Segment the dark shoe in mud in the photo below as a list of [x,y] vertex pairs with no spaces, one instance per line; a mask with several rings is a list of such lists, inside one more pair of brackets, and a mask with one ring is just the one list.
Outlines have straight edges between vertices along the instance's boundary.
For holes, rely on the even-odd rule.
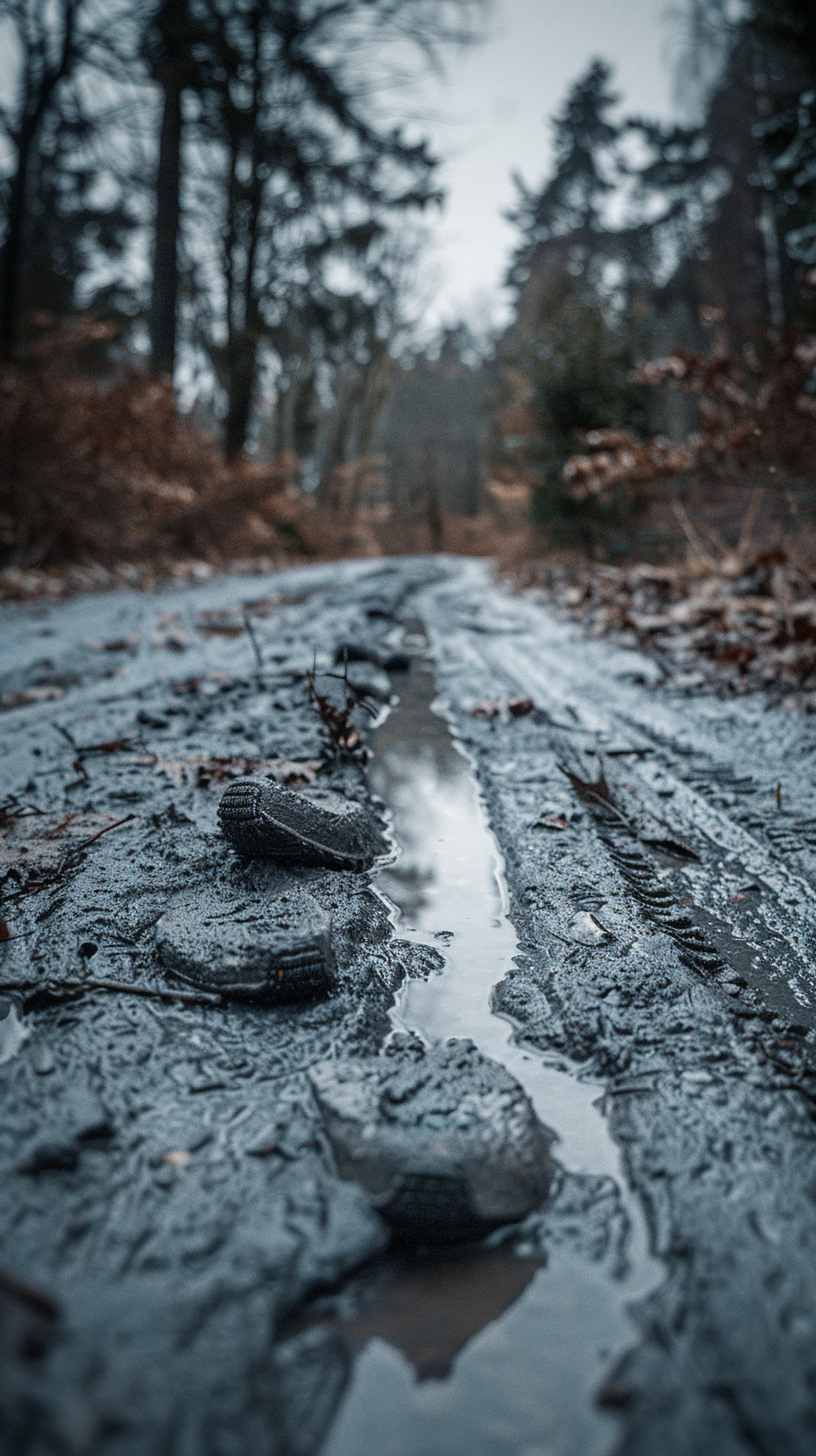
[[366,662],[387,672],[406,671],[410,668],[412,659],[410,653],[390,649],[384,644],[347,640],[339,642],[335,651],[335,663],[339,665]]
[[227,904],[198,897],[182,902],[163,915],[157,925],[157,952],[164,968],[184,980],[226,996],[275,1003],[310,1001],[324,996],[333,988],[335,975],[330,919],[317,902],[297,885],[291,885],[264,905]]
[[363,806],[328,791],[314,791],[310,794],[299,793],[268,780],[247,778],[237,780],[227,789],[220,802],[218,816],[223,833],[237,851],[246,857],[268,857],[285,864],[317,865],[356,871],[369,867],[387,849],[376,822]]
[[523,1088],[501,1065],[483,1056],[470,1040],[455,1040],[427,1050],[414,1036],[400,1035],[377,1058],[322,1062],[308,1073],[340,1175],[355,1179],[370,1196],[375,1207],[399,1235],[417,1243],[461,1242],[480,1238],[497,1226],[522,1220],[545,1199],[555,1170],[549,1151],[552,1135],[539,1121]]

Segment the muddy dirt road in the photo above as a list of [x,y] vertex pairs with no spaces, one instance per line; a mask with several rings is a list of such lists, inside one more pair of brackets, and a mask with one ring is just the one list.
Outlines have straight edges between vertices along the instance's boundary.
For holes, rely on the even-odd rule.
[[[0,747],[2,781],[0,995],[0,1445],[24,1453],[334,1456],[636,1456],[804,1456],[816,1447],[816,739],[809,716],[761,701],[675,692],[646,658],[583,637],[531,600],[502,593],[479,562],[423,559],[314,568],[146,595],[124,593],[3,609]],[[429,1043],[462,1036],[509,1070],[555,1137],[556,1174],[544,1206],[477,1246],[422,1254],[397,1246],[360,1186],[338,1174],[308,1071],[319,1063],[369,1057],[411,1033]],[[289,1007],[223,1000],[162,967],[157,926],[173,907],[204,916],[214,894],[252,928],[273,896],[306,891],[330,919],[338,983],[326,999]],[[394,838],[392,859],[362,873],[239,860],[219,833],[215,814],[223,788],[240,772],[268,775],[307,792],[325,787],[373,805]],[[307,671],[316,665],[319,685],[346,643],[352,680],[370,695],[369,758],[337,749],[309,698]]]

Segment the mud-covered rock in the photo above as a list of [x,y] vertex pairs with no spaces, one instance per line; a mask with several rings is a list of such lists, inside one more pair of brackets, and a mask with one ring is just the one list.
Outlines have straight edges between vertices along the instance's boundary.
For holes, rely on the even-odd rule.
[[549,1152],[551,1134],[541,1125],[523,1088],[503,1067],[482,1055],[470,1040],[453,1040],[429,1050],[414,1036],[400,1035],[376,1058],[325,1062],[312,1069],[310,1078],[340,1175],[358,1180],[388,1223],[401,1235],[427,1243],[475,1239],[497,1226],[522,1219],[546,1197],[554,1168]]
[[268,780],[243,778],[230,785],[222,798],[218,812],[219,822],[224,834],[239,853],[249,857],[268,857],[285,864],[320,865],[337,869],[360,870],[370,865],[386,848],[377,822],[365,807],[325,789],[300,794]]
[[161,917],[157,925],[157,951],[163,967],[184,980],[229,996],[275,1002],[311,1001],[330,992],[335,983],[335,960],[331,944],[331,918],[303,888],[293,881],[263,899],[249,903],[200,894],[182,900]]

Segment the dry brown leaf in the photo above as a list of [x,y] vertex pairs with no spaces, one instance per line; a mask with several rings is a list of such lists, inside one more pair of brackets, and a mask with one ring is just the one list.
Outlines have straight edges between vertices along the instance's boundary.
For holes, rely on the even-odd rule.
[[192,1154],[188,1151],[177,1150],[168,1152],[163,1155],[163,1161],[170,1166],[178,1170],[182,1169],[188,1166],[192,1159]]
[[113,815],[91,812],[78,812],[70,816],[44,815],[20,815],[7,821],[0,832],[0,865],[41,873],[57,868],[66,854],[98,833],[119,823]]
[[0,699],[0,709],[9,709],[38,703],[46,701],[56,701],[64,697],[64,689],[55,685],[27,689]]
[[497,716],[508,715],[514,717],[525,716],[534,710],[534,703],[530,698],[524,697],[496,700],[487,700],[471,711],[471,716],[478,719],[491,719]]
[[227,758],[193,755],[183,760],[165,760],[156,754],[131,755],[129,762],[152,767],[158,773],[165,773],[178,789],[191,778],[200,788],[252,774],[273,778],[278,782],[289,785],[313,783],[323,764],[321,760],[292,761],[280,759],[257,759],[240,756]]
[[181,760],[169,761],[161,759],[158,755],[147,754],[131,756],[128,761],[136,764],[150,766],[158,773],[165,773],[177,788],[181,787],[186,775],[186,762]]

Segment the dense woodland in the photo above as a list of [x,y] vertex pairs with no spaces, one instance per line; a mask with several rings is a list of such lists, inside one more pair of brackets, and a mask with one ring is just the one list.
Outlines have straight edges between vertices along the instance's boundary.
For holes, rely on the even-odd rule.
[[744,491],[768,491],[767,522],[792,509],[801,538],[816,511],[816,12],[808,0],[688,0],[674,23],[682,123],[629,115],[608,64],[596,58],[575,81],[552,119],[552,168],[537,185],[517,178],[516,247],[506,269],[513,319],[498,335],[475,334],[462,320],[429,348],[418,330],[424,216],[440,201],[437,158],[414,124],[394,125],[394,97],[484,33],[487,8],[470,0],[0,0],[0,39],[9,78],[1,110],[4,229],[0,259],[0,497],[0,547],[11,574],[77,563],[86,567],[426,548],[495,550],[511,539],[529,552],[565,545],[604,557],[668,552],[690,499],[713,506],[724,541]]

